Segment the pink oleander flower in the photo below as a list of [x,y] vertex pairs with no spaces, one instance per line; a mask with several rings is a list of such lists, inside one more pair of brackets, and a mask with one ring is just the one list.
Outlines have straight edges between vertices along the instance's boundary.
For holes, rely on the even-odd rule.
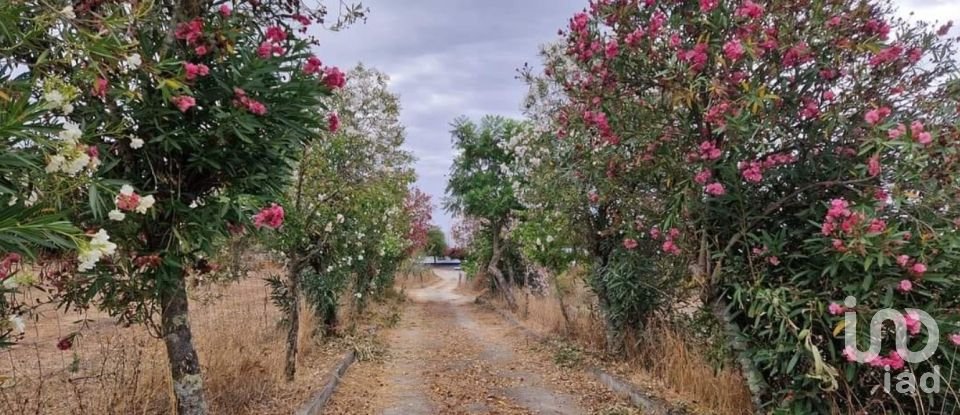
[[194,51],[199,56],[203,56],[207,54],[208,53],[208,49],[206,45],[201,44],[196,47]]
[[336,133],[339,129],[340,125],[340,121],[339,117],[337,113],[331,113],[328,119],[328,128],[331,133]]
[[673,240],[666,240],[662,246],[662,250],[666,253],[673,255],[679,255],[681,252],[680,248],[677,246]]
[[312,22],[310,18],[304,15],[300,14],[296,14],[292,16],[292,19],[296,21],[302,25],[303,26],[308,26],[312,24]]
[[743,46],[739,40],[734,39],[729,41],[724,45],[723,50],[725,57],[730,60],[734,62],[738,60],[743,56],[744,52]]
[[740,165],[741,174],[744,179],[748,182],[753,183],[760,183],[763,179],[762,163],[755,161],[748,161],[750,162],[745,162]]
[[778,258],[779,257],[774,255],[767,258],[768,263],[769,263],[774,266],[778,266],[780,263],[780,259]]
[[699,184],[704,185],[712,178],[712,172],[708,169],[704,169],[695,175],[694,181]]
[[346,83],[346,79],[345,74],[340,71],[338,67],[329,67],[324,70],[324,76],[323,81],[325,85],[332,89],[339,89],[344,87]]
[[881,233],[885,231],[887,227],[886,222],[880,219],[873,219],[870,223],[868,229],[868,233]]
[[715,182],[710,184],[706,185],[704,189],[706,193],[710,195],[719,197],[725,194],[725,188],[720,182]]
[[842,356],[849,362],[854,362],[857,360],[857,356],[855,348],[852,346],[847,346],[843,349],[842,354]]
[[921,331],[922,327],[922,323],[919,318],[919,314],[914,311],[910,311],[904,314],[904,318],[908,331],[910,335],[918,335]]
[[870,110],[865,114],[864,119],[868,124],[875,125],[890,115],[891,111],[889,107],[881,107],[879,108]]
[[700,153],[700,158],[707,160],[714,160],[719,159],[722,155],[721,150],[711,141],[704,141],[699,145]]
[[906,133],[906,126],[902,123],[891,129],[888,132],[888,137],[891,139],[896,139],[900,137]]
[[747,18],[754,19],[758,18],[762,16],[764,12],[764,8],[760,5],[750,0],[745,0],[735,11],[734,16],[740,18]]
[[650,230],[650,237],[655,240],[660,239],[661,235],[661,230],[657,227],[652,227]]
[[182,95],[180,96],[175,96],[171,98],[171,102],[183,113],[187,112],[188,110],[196,105],[196,101],[194,97],[187,95]]
[[703,13],[708,13],[714,9],[719,5],[719,0],[700,0],[699,5],[700,3],[700,11]]
[[784,55],[782,60],[784,67],[790,68],[802,64],[811,60],[811,53],[807,44],[803,42],[801,42],[790,48]]
[[281,46],[269,41],[265,41],[260,44],[257,50],[257,54],[260,58],[265,59],[281,56],[287,51]]
[[207,76],[209,73],[209,68],[204,64],[195,64],[188,62],[184,62],[184,66],[185,76],[186,80],[191,81],[201,76]]
[[951,343],[952,343],[956,346],[960,346],[960,333],[956,333],[949,335],[949,339]]
[[264,115],[268,112],[266,106],[262,103],[253,99],[249,99],[247,103],[247,109],[252,113],[256,115],[260,115],[260,116]]
[[881,165],[879,159],[879,157],[875,155],[869,159],[868,164],[868,174],[872,177],[878,176],[881,172]]
[[231,8],[228,4],[224,3],[219,8],[219,13],[224,17],[228,17],[232,14],[232,10]]
[[899,282],[897,286],[897,290],[903,293],[908,293],[912,291],[913,290],[913,286],[912,281],[908,280],[909,279],[904,279]]
[[832,247],[837,251],[842,253],[847,251],[847,248],[842,240],[838,239],[833,239],[832,242]]
[[633,239],[628,238],[623,240],[623,245],[626,249],[630,250],[634,250],[638,246],[638,242],[637,241]]
[[175,30],[175,38],[179,40],[183,40],[192,45],[196,43],[203,35],[203,21],[199,18],[195,18],[194,20],[178,24]]
[[828,307],[828,312],[830,315],[837,316],[844,314],[846,312],[846,308],[842,305],[838,303],[834,302],[831,302]]
[[680,230],[676,228],[671,228],[668,232],[668,238],[671,239],[675,239],[679,237],[680,235]]
[[267,40],[273,42],[277,43],[285,41],[287,39],[287,35],[283,28],[279,26],[270,26],[266,32],[266,36]]
[[315,56],[311,55],[311,56],[307,58],[306,64],[304,65],[303,72],[308,75],[312,75],[320,73],[322,70],[322,63],[320,59]]
[[889,367],[893,370],[900,370],[904,368],[905,362],[901,356],[895,351],[891,351],[888,357],[874,357],[865,362],[870,366],[878,368]]
[[618,43],[616,39],[612,39],[606,44],[604,52],[605,56],[608,60],[614,58],[618,55],[619,51],[619,47]]
[[922,263],[918,262],[914,264],[913,264],[910,269],[911,274],[915,275],[916,276],[922,276],[927,270],[927,266]]
[[102,99],[106,97],[107,92],[109,83],[106,79],[101,77],[97,77],[94,82],[93,86],[91,90],[91,95]]
[[258,229],[264,226],[272,229],[276,229],[282,226],[284,219],[284,209],[279,205],[273,202],[270,207],[265,208],[258,213],[253,218],[254,226]]
[[912,262],[911,258],[907,255],[901,255],[897,257],[896,262],[900,267],[905,268]]

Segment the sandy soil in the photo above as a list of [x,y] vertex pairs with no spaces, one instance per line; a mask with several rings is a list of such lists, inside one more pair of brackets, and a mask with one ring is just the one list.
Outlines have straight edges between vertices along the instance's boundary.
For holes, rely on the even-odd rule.
[[503,321],[501,317],[474,304],[474,298],[463,289],[458,271],[435,269],[438,280],[420,287],[406,289],[407,301],[399,324],[385,333],[384,338],[389,350],[386,357],[378,361],[359,362],[351,367],[325,413],[336,414],[590,414],[624,413],[625,404],[579,369],[564,369],[555,364],[549,351],[526,337],[515,327]]

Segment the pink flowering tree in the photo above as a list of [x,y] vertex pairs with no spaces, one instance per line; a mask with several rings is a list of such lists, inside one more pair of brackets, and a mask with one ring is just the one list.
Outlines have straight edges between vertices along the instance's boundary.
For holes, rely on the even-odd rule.
[[79,255],[65,271],[49,276],[60,289],[65,306],[96,305],[125,322],[145,324],[166,343],[178,414],[206,413],[202,379],[188,318],[187,278],[213,271],[207,259],[230,232],[254,221],[258,227],[276,227],[283,223],[281,207],[272,205],[286,185],[304,145],[327,127],[325,104],[332,90],[343,86],[343,74],[335,68],[323,66],[309,51],[311,42],[295,34],[301,27],[323,17],[323,10],[310,10],[298,1],[231,2],[173,1],[128,4],[108,2],[26,1],[0,4],[0,16],[18,16],[18,24],[5,25],[1,60],[33,83],[30,98],[51,111],[44,116],[50,141],[41,142],[52,189],[68,189],[58,201],[77,225],[91,235],[79,244]]
[[[957,118],[955,42],[945,36],[950,29],[897,20],[885,1],[836,1],[824,2],[725,0],[679,1],[601,1],[571,19],[562,56],[553,54],[546,71],[565,94],[554,113],[559,154],[591,207],[595,233],[620,240],[629,261],[653,261],[647,273],[634,271],[640,280],[674,270],[699,284],[705,305],[717,312],[729,333],[760,407],[801,413],[900,410],[957,405],[949,395],[925,396],[923,403],[908,396],[874,395],[870,390],[882,382],[884,371],[926,373],[935,366],[950,367],[956,356],[957,264],[955,143]],[[893,346],[893,333],[885,331],[883,352],[860,363],[844,352],[842,302],[848,296],[856,297],[861,347],[865,348],[870,317],[880,308],[927,310],[940,324],[940,349],[929,361],[907,365]],[[904,314],[915,350],[931,334],[919,326],[914,315]],[[955,388],[960,379],[952,375],[943,380]]]

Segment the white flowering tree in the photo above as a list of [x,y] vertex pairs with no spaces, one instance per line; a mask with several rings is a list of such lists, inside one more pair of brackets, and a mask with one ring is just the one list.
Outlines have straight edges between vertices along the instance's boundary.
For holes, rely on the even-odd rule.
[[289,381],[295,378],[301,297],[305,298],[320,319],[324,333],[331,335],[337,324],[337,309],[342,292],[351,286],[358,309],[362,309],[366,295],[388,284],[397,265],[406,255],[408,227],[404,205],[408,186],[413,180],[411,155],[400,148],[405,136],[399,120],[398,97],[387,90],[387,77],[381,73],[360,65],[349,72],[349,84],[338,94],[335,112],[326,117],[330,133],[310,145],[298,166],[295,177],[285,193],[282,213],[267,215],[264,225],[273,228],[268,219],[282,214],[287,223],[278,232],[266,231],[266,241],[283,254],[287,275],[270,279],[274,301],[284,313],[284,321],[288,328],[285,374]]
[[0,348],[6,347],[24,333],[23,318],[31,305],[18,302],[15,294],[20,287],[34,283],[36,278],[24,269],[23,262],[36,262],[38,257],[61,254],[91,241],[60,215],[50,213],[53,201],[58,197],[43,186],[47,180],[41,151],[36,150],[37,144],[49,143],[50,123],[48,119],[48,108],[43,104],[31,99],[31,82],[21,77],[13,78],[14,68],[9,61],[0,60],[0,284]]
[[[0,61],[3,80],[14,76],[24,85],[17,96],[4,92],[4,101],[38,108],[36,136],[22,138],[4,130],[5,146],[43,155],[46,178],[41,181],[49,200],[90,236],[66,238],[73,231],[65,224],[23,236],[25,243],[79,247],[75,262],[43,277],[57,278],[65,306],[98,306],[125,322],[146,324],[166,344],[178,414],[206,413],[202,379],[188,318],[186,278],[211,271],[206,259],[229,232],[249,222],[253,208],[267,207],[256,216],[256,225],[276,227],[283,223],[282,208],[270,205],[286,186],[304,145],[328,127],[325,106],[330,91],[344,86],[344,74],[309,53],[310,41],[296,35],[301,28],[323,19],[326,10],[321,5],[311,8],[299,1],[232,2],[228,1],[80,2],[32,0],[0,3]],[[361,9],[351,9],[351,17],[363,14]],[[19,188],[4,193],[24,195]],[[5,183],[22,179],[4,176]],[[60,345],[70,347],[70,337]]]

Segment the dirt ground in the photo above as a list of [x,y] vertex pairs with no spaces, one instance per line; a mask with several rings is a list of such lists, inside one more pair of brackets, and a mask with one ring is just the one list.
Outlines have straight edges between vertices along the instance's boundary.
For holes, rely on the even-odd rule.
[[473,296],[463,289],[459,271],[436,269],[437,281],[424,287],[405,290],[407,300],[399,324],[383,333],[388,350],[384,359],[359,362],[351,367],[327,408],[325,414],[570,414],[617,414],[636,413],[582,370],[558,366],[552,352],[526,337],[522,332],[495,313],[476,305]]

